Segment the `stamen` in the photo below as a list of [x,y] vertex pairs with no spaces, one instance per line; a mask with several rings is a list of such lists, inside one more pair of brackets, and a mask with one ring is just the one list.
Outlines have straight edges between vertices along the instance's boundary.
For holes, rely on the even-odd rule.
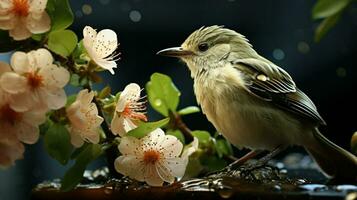
[[144,155],[143,160],[145,164],[154,164],[158,161],[160,160],[160,152],[156,151],[152,149],[150,150],[149,150],[145,152],[144,151]]
[[43,77],[39,75],[36,73],[27,73],[26,76],[28,83],[32,89],[38,88],[38,87],[42,86],[43,82]]
[[13,11],[16,15],[26,17],[29,13],[29,4],[28,0],[12,0],[13,7],[12,8],[12,13]]

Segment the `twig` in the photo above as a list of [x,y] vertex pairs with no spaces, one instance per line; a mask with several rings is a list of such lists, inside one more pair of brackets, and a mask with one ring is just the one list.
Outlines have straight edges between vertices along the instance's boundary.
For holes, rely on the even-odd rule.
[[180,130],[183,134],[185,138],[186,139],[190,142],[191,141],[193,141],[192,130],[188,128],[186,124],[183,121],[180,115],[171,111],[169,111],[170,123],[170,127],[175,130],[176,129]]

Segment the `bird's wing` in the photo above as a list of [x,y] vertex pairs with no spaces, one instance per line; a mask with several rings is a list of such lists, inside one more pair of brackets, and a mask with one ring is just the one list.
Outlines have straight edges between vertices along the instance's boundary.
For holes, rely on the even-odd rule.
[[316,107],[309,97],[296,87],[295,83],[287,72],[275,65],[270,63],[255,59],[239,59],[232,62],[233,66],[242,73],[244,74],[246,85],[246,89],[252,94],[266,101],[268,101],[283,109],[322,124],[326,123],[317,111]]

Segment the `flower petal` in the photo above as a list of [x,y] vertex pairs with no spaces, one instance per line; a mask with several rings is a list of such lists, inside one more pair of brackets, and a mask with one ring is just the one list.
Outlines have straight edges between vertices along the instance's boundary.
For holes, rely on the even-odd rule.
[[66,69],[62,67],[57,67],[56,65],[52,64],[50,65],[49,65],[40,69],[39,74],[40,75],[42,76],[44,80],[43,79],[44,84],[48,86],[62,88],[68,83],[70,78],[70,74],[67,69]]
[[164,153],[165,157],[170,158],[178,157],[181,153],[183,146],[183,144],[174,136],[170,135],[166,135],[164,140],[161,142],[160,146],[163,150],[161,151]]
[[28,124],[31,124],[36,126],[41,124],[45,122],[46,120],[46,116],[45,112],[42,111],[32,110],[31,111],[25,112],[22,115],[22,120]]
[[71,127],[68,129],[71,137],[71,144],[75,147],[77,148],[82,146],[84,143],[84,141],[81,136],[81,133],[78,129]]
[[45,8],[46,10],[47,0],[32,0],[30,4],[29,11],[30,13],[34,12],[36,13],[40,13],[44,12]]
[[175,181],[175,177],[172,174],[172,169],[167,168],[166,165],[159,163],[157,164],[156,165],[156,169],[158,174],[162,180],[171,184],[172,183]]
[[53,64],[53,57],[51,53],[46,49],[42,48],[40,48],[40,49],[32,51],[29,52],[28,55],[29,56],[31,65],[36,66],[36,68],[40,68],[51,67]]
[[163,146],[160,146],[165,138],[166,137],[164,131],[162,129],[158,128],[148,134],[143,138],[142,137],[142,141],[145,145],[146,143],[147,148],[151,148],[155,147],[159,149],[163,148]]
[[93,57],[93,59],[97,65],[98,65],[102,68],[110,71],[111,74],[115,74],[114,70],[112,69],[117,68],[117,65],[115,61],[114,61],[99,59],[95,57]]
[[165,162],[164,160],[163,165],[168,169],[169,169],[173,176],[180,178],[184,176],[187,165],[187,161],[186,163],[185,159],[179,158],[167,158],[169,159],[165,159]]
[[116,171],[126,176],[128,176],[135,179],[139,181],[144,181],[144,178],[143,173],[140,173],[144,167],[140,160],[138,159],[134,156],[120,156],[115,160],[114,165]]
[[16,20],[10,17],[12,16],[9,15],[0,15],[0,29],[7,30],[9,30],[14,29]]
[[[25,91],[27,92],[16,94],[12,94],[10,97],[10,107],[14,110],[18,112],[23,112],[28,110],[34,107],[38,103],[33,96],[29,91]],[[24,98],[25,95],[28,98]],[[47,109],[47,104],[46,107]]]
[[66,94],[64,90],[60,88],[48,88],[44,89],[42,88],[39,92],[41,96],[42,101],[44,101],[47,105],[49,109],[53,109],[56,110],[65,106],[67,98]]
[[112,54],[116,49],[118,45],[117,40],[117,36],[115,32],[109,29],[104,29],[99,32],[96,37],[96,40],[94,41],[93,48],[96,52],[96,53],[99,58],[104,58]]
[[0,77],[3,73],[7,72],[11,72],[11,68],[7,63],[0,61]]
[[122,155],[127,156],[125,155],[141,156],[143,152],[142,153],[141,144],[140,140],[134,137],[128,136],[122,138],[118,147],[118,148]]
[[0,138],[0,168],[6,168],[11,166],[14,165],[16,160],[21,159],[23,158],[23,154],[25,150],[24,145],[20,142],[17,140],[11,140],[7,138]]
[[26,22],[27,29],[32,33],[34,34],[38,34],[46,32],[50,30],[51,26],[51,20],[49,16],[46,12],[43,12],[40,18],[39,19],[36,15],[32,16],[31,15],[27,17]]
[[98,144],[100,139],[99,134],[99,130],[91,130],[93,131],[88,131],[84,133],[86,134],[82,134],[82,137],[91,143],[96,144]]
[[24,92],[28,88],[27,83],[27,79],[24,77],[17,74],[13,72],[5,72],[0,78],[0,85],[2,88],[4,90],[9,93],[14,94],[16,94]]
[[[32,33],[28,30],[26,26],[21,23],[14,23],[16,24],[13,29],[10,29],[9,31],[9,35],[15,40],[24,40],[30,37],[31,37]],[[17,22],[19,22],[18,20]]]
[[140,97],[140,95],[141,89],[139,85],[135,83],[129,83],[124,89],[120,95],[119,99],[116,106],[116,111],[121,112],[123,111],[128,102],[133,101],[137,101]]
[[31,71],[31,67],[29,62],[27,54],[25,52],[17,51],[11,57],[11,66],[15,72],[19,74],[23,74]]
[[81,90],[78,94],[76,98],[76,100],[78,100],[81,104],[82,105],[90,105],[90,104],[92,101],[94,97],[94,93],[93,91],[89,92],[88,91],[87,89],[83,89],[85,90]]
[[89,26],[85,26],[85,28],[83,30],[83,44],[87,51],[92,49],[93,48],[93,44],[96,38],[97,34],[97,33],[93,28]]
[[18,139],[23,142],[27,144],[32,144],[36,143],[39,138],[39,128],[36,126],[31,125],[26,123],[20,123],[16,125],[17,135]]
[[164,182],[158,174],[156,169],[155,165],[146,165],[144,169],[144,177],[145,181],[148,185],[158,187],[162,186]]

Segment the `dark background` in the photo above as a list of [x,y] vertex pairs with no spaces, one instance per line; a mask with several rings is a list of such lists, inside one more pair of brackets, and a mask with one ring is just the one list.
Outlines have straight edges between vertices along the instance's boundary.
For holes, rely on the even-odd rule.
[[[357,130],[356,117],[357,109],[355,96],[357,83],[357,69],[356,62],[357,44],[356,40],[357,30],[357,6],[348,9],[336,27],[319,43],[313,43],[313,33],[318,23],[311,20],[311,10],[315,1],[307,0],[288,1],[284,0],[196,0],[192,1],[148,0],[72,0],[71,4],[76,17],[75,22],[71,28],[77,32],[81,38],[84,25],[89,25],[99,30],[109,28],[117,32],[120,44],[119,50],[122,54],[115,76],[105,73],[105,80],[117,91],[122,90],[129,82],[136,82],[143,87],[153,72],[160,72],[170,75],[182,93],[180,107],[196,104],[188,69],[176,59],[159,57],[154,54],[159,50],[168,47],[180,45],[191,32],[204,25],[224,25],[241,33],[247,37],[259,53],[288,71],[294,79],[297,84],[315,103],[320,113],[329,126],[322,128],[322,132],[333,141],[348,149],[351,135]],[[42,141],[37,144],[26,147],[25,159],[16,162],[16,166],[4,171],[0,171],[0,200],[15,199],[26,199],[32,187],[43,180],[57,178],[62,176],[66,167],[62,167],[55,161],[51,160],[44,151]],[[183,118],[192,129],[201,129],[214,130],[202,114],[196,114]],[[160,118],[156,113],[150,111],[149,116],[152,120]]]

